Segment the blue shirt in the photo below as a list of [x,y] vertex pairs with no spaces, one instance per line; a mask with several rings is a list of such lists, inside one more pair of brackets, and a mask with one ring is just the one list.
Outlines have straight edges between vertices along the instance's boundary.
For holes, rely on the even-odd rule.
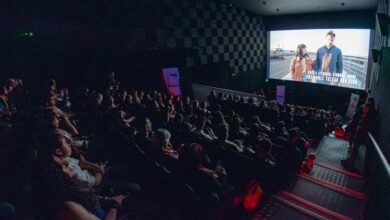
[[342,53],[340,49],[333,45],[329,48],[325,47],[327,46],[320,47],[317,51],[316,58],[314,66],[314,70],[318,72],[322,72],[323,58],[327,54],[331,55],[331,56],[328,67],[328,72],[333,73],[342,73],[343,69]]

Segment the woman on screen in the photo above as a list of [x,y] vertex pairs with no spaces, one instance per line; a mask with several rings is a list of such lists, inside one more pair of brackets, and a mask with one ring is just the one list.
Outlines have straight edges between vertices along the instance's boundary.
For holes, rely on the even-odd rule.
[[307,53],[307,49],[305,44],[299,44],[296,51],[296,55],[292,58],[289,72],[290,72],[293,81],[309,81],[306,79],[303,80],[303,76],[304,76],[310,71],[312,71],[314,62],[313,61],[309,56]]

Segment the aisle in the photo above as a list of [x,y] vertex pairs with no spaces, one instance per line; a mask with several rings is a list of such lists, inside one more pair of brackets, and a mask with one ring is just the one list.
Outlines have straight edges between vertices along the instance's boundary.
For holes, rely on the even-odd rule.
[[363,219],[363,215],[366,198],[363,190],[364,184],[364,180],[360,173],[363,171],[364,153],[364,147],[362,146],[359,153],[360,154],[356,166],[358,173],[349,172],[341,166],[340,160],[346,157],[347,153],[348,142],[341,139],[325,136],[322,140],[317,148],[312,150],[316,153],[316,164],[310,174],[306,175],[299,174],[290,186],[274,195],[270,201],[265,205],[253,219],[286,219],[286,216],[292,215],[290,218],[301,219]]

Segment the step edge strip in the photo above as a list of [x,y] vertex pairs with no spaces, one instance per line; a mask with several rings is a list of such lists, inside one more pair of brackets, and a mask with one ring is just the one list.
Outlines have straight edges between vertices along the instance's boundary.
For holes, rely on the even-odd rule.
[[367,199],[364,193],[352,190],[328,181],[318,178],[305,174],[298,174],[298,176],[307,180],[325,187],[343,194],[357,198],[362,200],[366,200]]
[[314,163],[314,164],[328,169],[334,170],[334,171],[342,173],[356,178],[364,180],[363,176],[355,173],[340,169],[341,168],[337,168],[323,163],[315,162]]
[[318,211],[326,214],[333,217],[333,218],[343,220],[352,220],[352,218],[350,218],[338,213],[323,207],[308,201],[295,195],[283,190],[277,193],[277,195],[285,196],[299,203],[302,203],[309,207],[310,207]]
[[[329,218],[323,216],[310,210],[307,208],[302,206],[302,205],[294,203],[294,202],[288,200],[277,195],[273,195],[273,198],[278,201],[281,202],[286,205],[301,212],[302,212],[307,215],[314,218],[322,220],[328,220]],[[322,213],[320,214],[325,214],[326,216],[326,213]],[[318,211],[317,209],[314,210]]]

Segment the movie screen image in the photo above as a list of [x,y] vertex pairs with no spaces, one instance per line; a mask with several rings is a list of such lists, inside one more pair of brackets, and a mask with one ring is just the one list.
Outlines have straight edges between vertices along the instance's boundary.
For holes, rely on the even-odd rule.
[[272,79],[290,80],[304,82],[330,85],[364,90],[366,85],[366,78],[369,61],[370,37],[370,29],[306,29],[302,30],[292,30],[270,31],[269,36],[269,46],[268,57],[269,61],[268,76]]

